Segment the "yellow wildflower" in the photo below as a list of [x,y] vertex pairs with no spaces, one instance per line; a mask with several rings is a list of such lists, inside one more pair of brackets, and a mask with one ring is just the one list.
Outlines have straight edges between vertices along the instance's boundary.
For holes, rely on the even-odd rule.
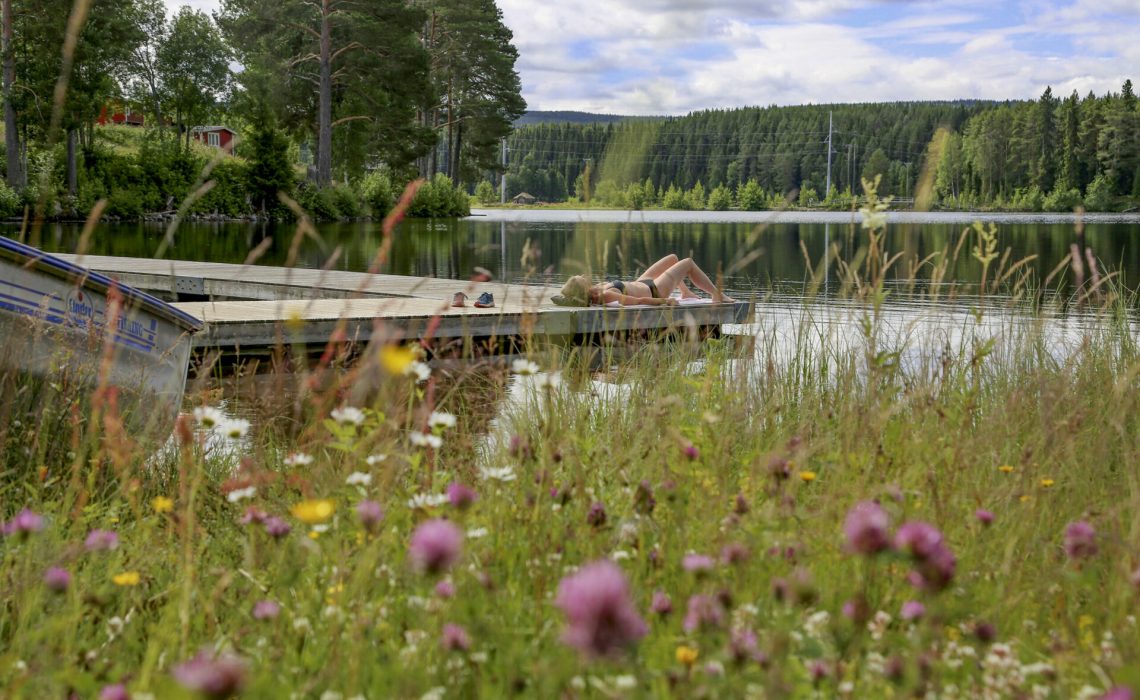
[[1025,503],[1029,501],[1030,500],[1030,496],[1026,494],[1019,497],[1019,501],[1023,503]]
[[126,571],[112,576],[112,580],[115,585],[122,586],[137,586],[140,582],[140,574],[136,571]]
[[309,499],[293,505],[290,510],[293,515],[299,520],[307,524],[314,524],[323,523],[330,519],[335,511],[336,506],[334,501],[330,499]]
[[998,467],[998,470],[1006,474],[1014,472],[1014,467],[1010,465],[1006,464],[1007,465],[1002,465]]
[[697,649],[683,645],[677,647],[675,654],[676,660],[683,665],[690,666],[694,664],[698,658],[699,654]]
[[320,531],[315,530],[311,530],[306,534],[310,539],[315,540],[319,539],[320,535],[321,535]]
[[1048,488],[1052,487],[1055,483],[1054,479],[1048,478],[1044,478],[1039,482],[1043,488]]
[[173,499],[165,496],[156,496],[151,502],[152,507],[156,513],[160,514],[165,513],[172,512],[174,505]]
[[405,373],[415,359],[415,354],[411,347],[404,345],[396,345],[392,344],[383,346],[379,353],[379,359],[381,364],[389,374],[396,375],[401,375]]
[[812,482],[816,479],[817,475],[814,471],[805,471],[807,470],[799,472],[799,477],[803,482],[808,483]]
[[944,630],[946,637],[950,640],[956,642],[961,638],[961,633],[959,629],[949,626],[945,626]]

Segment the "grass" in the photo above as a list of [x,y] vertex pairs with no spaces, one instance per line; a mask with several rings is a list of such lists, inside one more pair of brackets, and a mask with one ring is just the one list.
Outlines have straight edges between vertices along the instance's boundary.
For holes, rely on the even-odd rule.
[[[272,408],[238,439],[185,415],[167,452],[158,453],[92,421],[41,435],[34,419],[0,427],[8,457],[0,488],[7,523],[24,507],[45,517],[43,526],[0,538],[0,680],[8,697],[95,696],[108,685],[123,684],[137,697],[190,697],[194,678],[210,677],[214,697],[467,697],[1095,697],[1112,687],[1140,684],[1134,585],[1140,514],[1140,357],[1119,300],[1069,353],[1048,353],[1042,323],[968,327],[961,343],[946,347],[880,332],[886,263],[873,235],[861,263],[844,268],[863,329],[860,343],[840,343],[807,301],[796,333],[778,347],[766,337],[646,346],[622,361],[583,350],[532,354],[537,367],[477,364],[416,379],[412,354],[393,345],[347,371],[318,368],[287,379],[297,393],[276,386],[241,400]],[[843,524],[857,502],[878,501],[895,533],[904,521],[926,521],[939,529],[957,564],[942,590],[916,589],[906,578],[918,565],[905,551],[851,552]],[[629,589],[596,593],[617,608],[628,604],[648,625],[643,638],[603,613],[596,637],[629,642],[621,652],[596,658],[568,643],[559,585],[582,566],[614,561]],[[447,518],[464,532],[462,554],[433,573],[416,566],[408,549],[419,526]],[[202,652],[233,655],[238,670],[208,666],[196,677],[182,664]],[[66,444],[70,449],[44,464],[15,450],[33,440]],[[1066,542],[1066,528],[1080,521],[1092,526],[1096,552]],[[117,532],[117,549],[89,551],[84,542],[95,528]],[[442,497],[455,482],[477,492],[475,503],[460,509]],[[49,566],[70,572],[67,590],[55,593],[43,581]],[[362,500],[380,504],[384,520],[367,527],[357,509]],[[218,396],[202,391],[188,398],[206,419]],[[415,446],[409,436],[427,430],[442,441],[438,448]],[[268,534],[265,516],[290,525],[283,537]],[[669,598],[671,614],[651,610],[655,592]],[[925,607],[918,619],[902,620],[904,602]],[[686,625],[690,605],[704,607],[703,623]],[[333,412],[347,404],[364,409],[361,416]]]

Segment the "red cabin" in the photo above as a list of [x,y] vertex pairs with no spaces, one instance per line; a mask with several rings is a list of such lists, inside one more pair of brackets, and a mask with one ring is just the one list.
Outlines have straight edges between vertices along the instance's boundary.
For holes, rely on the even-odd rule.
[[233,141],[236,136],[236,131],[224,126],[196,126],[191,128],[191,137],[196,141],[205,145],[222,149],[232,153],[233,145]]
[[111,123],[119,125],[144,126],[145,122],[144,113],[134,111],[129,107],[124,108],[117,105],[110,110],[106,104],[101,109],[96,122],[101,125],[105,125]]

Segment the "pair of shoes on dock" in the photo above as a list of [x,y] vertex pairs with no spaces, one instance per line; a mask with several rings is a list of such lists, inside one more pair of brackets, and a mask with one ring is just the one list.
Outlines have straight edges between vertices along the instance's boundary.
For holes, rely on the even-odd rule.
[[[493,295],[488,292],[484,292],[479,297],[472,305],[477,308],[489,308],[494,307]],[[451,307],[462,307],[466,306],[467,295],[462,292],[457,292],[453,297]]]

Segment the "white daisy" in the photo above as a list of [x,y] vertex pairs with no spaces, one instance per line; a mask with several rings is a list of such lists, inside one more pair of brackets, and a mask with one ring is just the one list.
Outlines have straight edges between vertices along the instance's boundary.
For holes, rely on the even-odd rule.
[[286,466],[306,466],[311,464],[314,460],[313,456],[304,453],[296,452],[294,453],[290,453],[283,461]]
[[366,463],[370,466],[375,466],[380,463],[386,460],[388,456],[387,454],[374,454],[366,457]]
[[466,531],[466,537],[470,539],[478,539],[486,536],[489,532],[487,528],[483,527],[477,528],[471,528]]
[[524,376],[529,376],[537,374],[539,371],[539,366],[535,363],[527,359],[517,359],[512,362],[511,371],[516,374]]
[[229,492],[226,497],[230,503],[236,503],[242,500],[252,498],[256,495],[256,486],[250,486],[248,487],[239,489],[235,489]]
[[540,389],[555,389],[559,387],[561,383],[561,379],[560,375],[552,373],[543,373],[535,375],[534,380],[534,386]]
[[364,421],[364,413],[358,408],[350,406],[345,406],[331,411],[330,416],[337,424],[360,426]]
[[367,486],[371,484],[372,480],[372,475],[367,473],[359,472],[353,472],[347,477],[346,482],[347,485],[354,485]]
[[496,480],[504,482],[512,481],[516,479],[516,475],[512,466],[505,466],[500,468],[480,467],[480,476],[485,480]]
[[427,380],[430,376],[431,371],[428,365],[419,361],[413,361],[407,368],[404,375],[415,376],[417,383],[421,383]]
[[224,419],[215,425],[213,429],[217,433],[231,439],[238,439],[246,436],[250,426],[250,422],[244,419],[236,418],[234,419]]
[[207,406],[196,407],[193,412],[194,419],[204,428],[211,428],[219,424],[225,420],[225,415],[219,408]]
[[441,506],[449,502],[446,494],[417,494],[407,501],[407,506],[412,509],[426,509]]
[[441,412],[435,411],[430,414],[429,419],[429,425],[433,428],[439,426],[450,428],[457,426],[457,417],[453,414],[445,412]]
[[442,444],[442,438],[438,436],[430,434],[426,434],[418,431],[415,431],[409,434],[409,440],[413,445],[421,447],[430,447],[438,449]]

